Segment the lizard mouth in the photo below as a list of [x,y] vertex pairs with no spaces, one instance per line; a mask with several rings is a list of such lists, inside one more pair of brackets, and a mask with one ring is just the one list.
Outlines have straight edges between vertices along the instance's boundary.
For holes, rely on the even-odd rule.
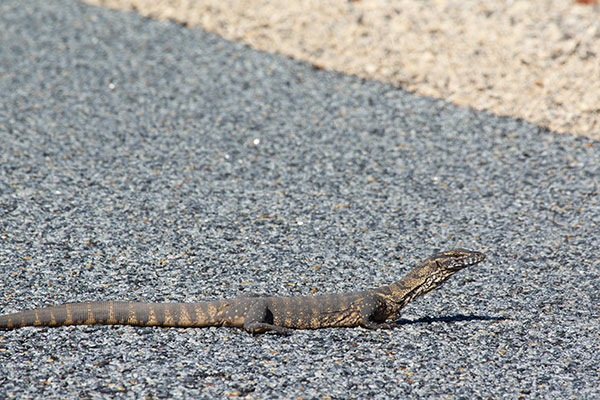
[[478,264],[486,258],[485,254],[480,252],[472,251],[464,249],[455,249],[442,254],[446,257],[446,261],[441,260],[440,264],[445,265],[446,268],[453,271],[457,271],[470,266]]
[[456,268],[462,268],[478,264],[479,263],[485,259],[485,253],[474,252],[468,256],[464,256],[461,260],[456,260],[455,264]]

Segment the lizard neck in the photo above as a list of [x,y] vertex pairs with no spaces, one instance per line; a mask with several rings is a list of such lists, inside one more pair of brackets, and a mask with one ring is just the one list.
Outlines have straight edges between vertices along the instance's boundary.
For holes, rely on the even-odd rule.
[[440,273],[439,269],[427,264],[418,267],[401,279],[391,284],[375,289],[376,294],[382,298],[386,304],[386,310],[390,317],[398,317],[400,311],[407,303],[420,296],[431,291],[439,286],[450,277],[454,273]]

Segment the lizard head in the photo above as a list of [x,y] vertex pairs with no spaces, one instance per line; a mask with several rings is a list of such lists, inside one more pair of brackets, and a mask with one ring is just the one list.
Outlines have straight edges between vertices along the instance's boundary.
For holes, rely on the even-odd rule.
[[441,270],[455,272],[469,266],[477,264],[485,259],[485,254],[480,252],[460,248],[456,248],[448,251],[437,253],[429,257],[426,261],[430,264],[435,264]]
[[387,305],[388,316],[398,316],[401,308],[413,299],[434,289],[439,286],[457,272],[469,266],[477,264],[485,259],[485,254],[480,252],[457,248],[451,250],[437,253],[427,258],[400,280],[394,283],[379,289],[378,290],[379,295],[383,297]]

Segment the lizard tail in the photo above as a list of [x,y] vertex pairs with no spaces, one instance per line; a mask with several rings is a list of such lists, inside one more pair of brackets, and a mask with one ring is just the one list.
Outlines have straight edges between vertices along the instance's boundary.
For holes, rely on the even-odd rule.
[[31,310],[4,315],[0,315],[0,329],[12,329],[27,326],[55,326],[78,325],[92,325],[96,324],[177,327],[196,327],[213,326],[219,324],[214,315],[210,302],[196,303],[151,303],[131,302],[99,301],[93,302],[73,303]]

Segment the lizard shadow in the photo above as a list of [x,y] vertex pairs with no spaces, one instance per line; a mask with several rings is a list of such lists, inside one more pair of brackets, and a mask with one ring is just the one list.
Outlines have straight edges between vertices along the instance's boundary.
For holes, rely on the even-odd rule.
[[432,317],[423,317],[413,320],[402,318],[395,320],[394,322],[399,325],[403,325],[418,324],[426,323],[443,322],[448,323],[468,321],[502,321],[508,319],[507,317],[496,317],[476,315],[469,315],[459,314],[454,316]]

